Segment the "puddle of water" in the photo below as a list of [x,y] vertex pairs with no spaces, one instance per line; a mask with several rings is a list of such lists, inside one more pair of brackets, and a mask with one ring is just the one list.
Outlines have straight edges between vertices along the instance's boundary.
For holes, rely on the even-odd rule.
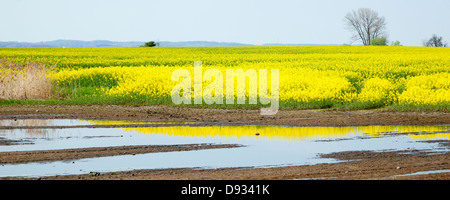
[[[426,140],[450,139],[449,125],[435,126],[371,126],[349,127],[294,127],[272,126],[211,126],[201,127],[187,126],[147,127],[125,128],[81,128],[59,129],[18,129],[0,130],[0,137],[16,140],[25,139],[34,143],[27,145],[0,146],[0,152],[97,147],[133,145],[161,145],[203,143],[232,144],[242,144],[246,147],[227,149],[215,149],[181,152],[171,152],[116,156],[65,161],[17,164],[6,164],[0,167],[0,176],[46,176],[68,174],[84,174],[92,171],[99,172],[122,171],[127,170],[140,169],[179,168],[186,167],[195,168],[248,167],[264,167],[298,165],[338,162],[334,159],[319,158],[317,155],[343,151],[426,150],[432,152],[447,152],[447,148],[441,147],[436,143],[416,142]],[[120,124],[120,121],[85,121],[80,120],[79,124]]]
[[90,120],[68,119],[4,119],[0,121],[0,126],[23,127],[28,127],[37,126],[41,127],[50,126],[62,126],[66,127],[75,126],[102,125],[134,125],[157,124],[195,124],[192,122],[153,122],[131,121],[122,121],[100,120]]
[[412,173],[410,174],[396,175],[396,177],[406,176],[417,175],[425,175],[429,174],[442,173],[450,173],[450,169],[447,169],[443,170],[438,170],[424,171]]

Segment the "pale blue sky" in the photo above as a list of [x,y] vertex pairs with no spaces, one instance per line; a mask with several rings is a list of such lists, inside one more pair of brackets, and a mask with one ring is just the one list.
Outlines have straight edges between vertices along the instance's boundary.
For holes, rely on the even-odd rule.
[[258,0],[251,1],[243,0],[228,0],[224,1],[202,0],[165,0],[161,1],[141,0],[0,0],[0,41],[16,41],[35,42],[62,39],[87,40],[140,41],[156,40],[165,41],[199,41],[237,42],[252,44],[275,43],[293,43],[338,44],[349,43],[352,34],[345,28],[344,17],[349,11],[364,7],[374,9],[387,19],[387,31],[390,41],[399,40],[402,44],[410,46],[419,46],[434,33],[444,37],[446,41],[450,43],[450,0],[316,0],[312,1],[276,0],[272,1]]

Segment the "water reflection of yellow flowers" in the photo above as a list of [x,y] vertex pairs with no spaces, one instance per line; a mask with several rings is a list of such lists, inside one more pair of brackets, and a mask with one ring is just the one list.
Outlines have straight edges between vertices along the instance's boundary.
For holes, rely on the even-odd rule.
[[[143,134],[163,134],[171,136],[196,137],[235,137],[239,138],[258,137],[262,137],[272,139],[301,140],[337,138],[342,137],[362,135],[373,137],[377,137],[392,133],[394,135],[398,133],[406,134],[414,139],[436,139],[434,138],[450,139],[449,126],[369,126],[347,127],[296,127],[274,126],[165,126],[163,127],[149,127],[119,128],[126,132],[135,132]],[[257,132],[259,136],[255,136]]]

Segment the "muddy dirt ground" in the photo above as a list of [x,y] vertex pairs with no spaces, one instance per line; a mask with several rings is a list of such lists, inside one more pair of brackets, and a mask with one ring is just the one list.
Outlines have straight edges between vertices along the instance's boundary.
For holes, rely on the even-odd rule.
[[87,106],[78,106],[16,105],[2,105],[0,108],[0,119],[11,119],[16,118],[25,119],[29,118],[42,119],[97,119],[120,120],[136,120],[169,122],[197,122],[228,125],[250,124],[257,125],[281,125],[304,126],[349,126],[372,125],[420,125],[449,124],[450,120],[450,112],[400,112],[377,110],[345,111],[327,110],[280,110],[276,115],[270,116],[264,116],[260,115],[260,110],[246,110],[189,108],[183,107],[153,106],[119,106],[113,105],[101,106],[97,105]]
[[[24,105],[6,105],[0,107],[0,119],[97,119],[120,120],[134,120],[168,122],[195,122],[200,124],[217,125],[281,125],[304,126],[351,126],[374,125],[427,125],[450,124],[450,112],[401,112],[377,110],[350,111],[322,110],[280,110],[275,116],[261,116],[259,110],[236,110],[192,108],[157,106],[102,106],[98,105],[86,106]],[[230,180],[243,179],[247,180],[258,179],[343,179],[351,180],[360,179],[409,179],[432,180],[450,180],[450,173],[440,173],[420,175],[398,176],[422,171],[445,170],[450,169],[450,153],[429,155],[422,152],[366,152],[343,152],[321,156],[330,158],[336,158],[344,161],[339,163],[257,169],[252,168],[238,169],[230,168],[205,170],[185,169],[140,170],[99,174],[91,174],[67,176],[44,177],[39,179],[87,180],[98,179],[116,180],[129,179],[161,179],[166,180],[191,179],[225,179]],[[49,156],[53,160],[59,160],[69,155],[73,156],[92,157],[111,155],[131,154],[164,151],[176,151],[193,150],[203,148],[233,148],[239,146],[201,145],[192,144],[191,146],[148,146],[120,147],[127,149],[106,150],[102,148],[79,149],[78,152],[72,149],[55,151],[46,151],[14,153],[0,153],[1,163],[14,163],[27,162],[31,160],[46,160]],[[15,141],[0,141],[0,145],[8,145]],[[448,145],[448,140],[438,141],[443,145]]]

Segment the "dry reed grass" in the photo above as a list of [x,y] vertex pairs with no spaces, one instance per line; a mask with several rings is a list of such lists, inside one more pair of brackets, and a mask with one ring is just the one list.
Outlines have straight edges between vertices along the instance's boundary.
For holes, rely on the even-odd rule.
[[0,59],[0,99],[6,99],[25,100],[29,99],[34,100],[43,100],[51,98],[53,88],[51,75],[55,66],[49,66],[44,63],[41,63],[32,61],[28,61],[24,64],[16,63],[11,60],[4,59]]

